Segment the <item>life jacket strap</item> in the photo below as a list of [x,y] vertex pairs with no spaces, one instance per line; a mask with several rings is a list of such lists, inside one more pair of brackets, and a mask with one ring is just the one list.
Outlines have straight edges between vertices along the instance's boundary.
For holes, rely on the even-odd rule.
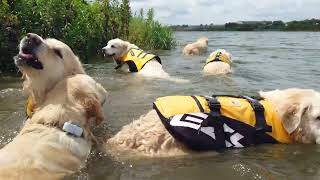
[[208,105],[211,111],[210,114],[214,117],[221,117],[221,113],[220,108],[221,110],[221,105],[217,98],[218,97],[205,97],[208,103]]
[[257,133],[273,132],[272,131],[272,127],[268,125],[267,125],[264,113],[265,111],[264,107],[263,106],[259,101],[248,96],[244,96],[244,97],[251,105],[255,113],[256,121],[255,128]]
[[212,60],[212,62],[217,61],[221,61],[221,62],[223,61],[218,58],[214,58],[216,59]]
[[122,61],[116,60],[115,61],[117,64],[117,66],[113,69],[117,69],[116,70],[120,68],[121,66],[122,68],[123,63],[120,62]]
[[200,111],[201,112],[205,112],[203,107],[202,106],[200,102],[197,98],[196,96],[191,96],[195,101]]
[[118,64],[114,69],[116,70],[122,67],[122,64]]

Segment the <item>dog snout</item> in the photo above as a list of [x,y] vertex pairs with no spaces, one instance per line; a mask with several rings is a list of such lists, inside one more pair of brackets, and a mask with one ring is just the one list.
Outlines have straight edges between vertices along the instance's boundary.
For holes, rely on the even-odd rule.
[[99,54],[103,53],[102,52],[102,49],[98,49],[95,51]]
[[102,54],[105,56],[109,56],[108,50],[107,47],[105,47],[101,49]]
[[23,43],[21,49],[23,53],[28,54],[33,54],[33,53],[36,48],[37,47],[42,43],[42,39],[39,35],[32,33],[28,33],[24,40],[23,39]]
[[106,54],[107,50],[107,48],[105,47],[101,49],[101,52],[104,54]]
[[28,33],[27,36],[28,41],[29,40],[36,45],[40,45],[42,41],[42,39],[39,35],[32,33]]

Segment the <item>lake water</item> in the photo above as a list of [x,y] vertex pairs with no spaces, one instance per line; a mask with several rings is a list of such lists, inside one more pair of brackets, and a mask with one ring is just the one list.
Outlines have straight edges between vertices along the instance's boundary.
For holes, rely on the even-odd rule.
[[[89,65],[85,65],[86,71],[105,87],[110,94],[104,109],[106,124],[99,130],[100,134],[112,135],[119,131],[122,126],[137,118],[151,109],[153,101],[159,96],[172,95],[193,95],[230,94],[257,95],[257,91],[287,88],[292,87],[320,89],[320,33],[306,32],[195,32],[177,32],[175,34],[178,44],[177,48],[170,51],[161,51],[157,52],[162,58],[164,69],[173,76],[191,80],[186,84],[177,84],[163,80],[152,80],[129,74],[115,73],[113,62],[100,61]],[[97,150],[93,151],[87,164],[81,171],[68,179],[86,179],[95,180],[132,179],[136,180],[149,179],[155,180],[160,179],[190,180],[201,179],[287,179],[320,179],[319,160],[320,146],[314,145],[263,145],[244,149],[230,150],[215,155],[203,157],[195,156],[165,159],[138,159],[119,162]],[[0,146],[6,145],[17,133],[25,116],[24,109],[26,97],[22,95],[20,78],[5,76],[0,76]],[[203,76],[201,70],[207,56],[216,48],[223,48],[230,52],[234,61],[232,74],[220,76]],[[209,40],[209,52],[203,56],[186,58],[181,55],[181,50],[183,46],[202,36],[207,36]]]

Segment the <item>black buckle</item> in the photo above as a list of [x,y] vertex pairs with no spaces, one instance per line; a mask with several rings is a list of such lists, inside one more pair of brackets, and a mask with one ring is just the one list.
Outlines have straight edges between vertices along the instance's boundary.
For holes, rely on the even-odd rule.
[[260,112],[264,112],[264,107],[261,105],[255,104],[251,102],[250,102],[254,110]]
[[220,111],[221,105],[219,102],[214,102],[216,101],[209,100],[208,103],[208,104],[211,110],[212,109],[219,109]]
[[244,96],[244,98],[248,100],[248,101],[251,105],[251,106],[255,112],[260,112],[258,113],[263,112],[265,111],[265,110],[263,106],[263,105],[260,104],[259,101],[248,96]]
[[218,117],[221,116],[220,109],[221,109],[221,105],[217,99],[216,97],[205,97],[206,101],[207,100],[209,108],[210,108],[211,112],[210,114],[214,117]]

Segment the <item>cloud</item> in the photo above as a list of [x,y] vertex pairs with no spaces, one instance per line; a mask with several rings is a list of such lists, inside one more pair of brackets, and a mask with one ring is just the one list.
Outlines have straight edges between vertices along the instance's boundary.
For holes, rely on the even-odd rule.
[[141,8],[155,8],[155,17],[163,23],[168,24],[208,24],[212,23],[217,24],[222,24],[229,22],[244,20],[282,20],[286,21],[295,20],[301,20],[311,18],[320,18],[319,15],[320,0],[219,0],[221,1],[215,0],[131,0],[131,5],[133,13]]

